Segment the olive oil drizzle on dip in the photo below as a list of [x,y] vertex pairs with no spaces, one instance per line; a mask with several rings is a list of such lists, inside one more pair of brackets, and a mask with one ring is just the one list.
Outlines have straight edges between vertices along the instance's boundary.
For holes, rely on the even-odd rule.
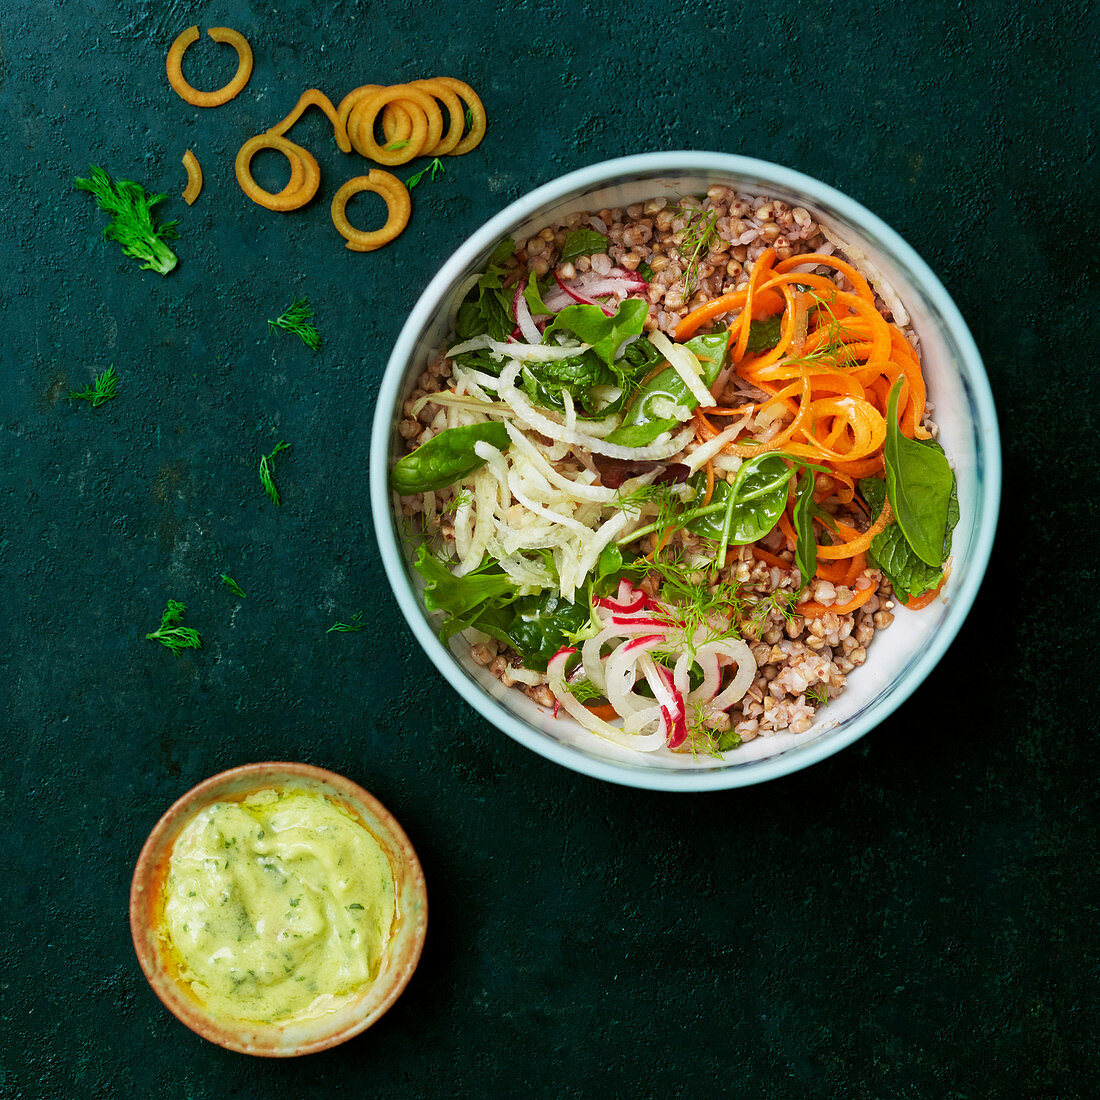
[[394,875],[385,851],[365,826],[334,800],[308,790],[269,788],[251,793],[240,801],[221,801],[206,807],[185,826],[172,847],[165,878],[163,930],[184,981],[211,1014],[245,1021],[280,1023],[317,1018],[355,999],[378,976],[397,915]]

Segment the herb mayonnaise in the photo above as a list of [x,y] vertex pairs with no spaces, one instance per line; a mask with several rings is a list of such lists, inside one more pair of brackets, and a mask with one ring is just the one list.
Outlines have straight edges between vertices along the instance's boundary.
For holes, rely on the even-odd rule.
[[165,877],[163,928],[183,979],[210,1014],[240,1020],[277,1023],[316,1018],[355,999],[378,975],[396,916],[395,883],[388,856],[368,829],[337,802],[306,789],[259,789],[240,801],[222,801],[206,807],[187,824],[173,845]]

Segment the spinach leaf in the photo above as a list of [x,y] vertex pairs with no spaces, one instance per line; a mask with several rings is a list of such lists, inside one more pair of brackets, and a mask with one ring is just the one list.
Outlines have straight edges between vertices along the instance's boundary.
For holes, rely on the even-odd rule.
[[[732,495],[733,505],[728,544],[739,545],[756,542],[775,527],[786,504],[788,483],[794,475],[778,452],[769,452],[747,460],[741,467],[732,485],[724,480],[716,480],[710,505],[705,512],[687,524],[688,531],[716,541],[721,540],[724,526],[724,513]],[[688,481],[697,489],[699,500],[705,489],[705,471],[700,471]]]
[[782,324],[782,313],[774,316],[758,320],[751,320],[747,344],[747,351],[751,354],[757,354],[774,348],[779,342]]
[[629,367],[633,379],[639,382],[644,381],[651,371],[663,362],[663,357],[656,347],[647,339],[640,339],[633,342],[626,347],[617,365],[621,369],[625,363]]
[[[587,350],[583,355],[562,360],[528,364],[523,368],[522,387],[535,402],[545,407],[564,409],[564,403],[561,394],[564,389],[568,389],[576,404],[587,413],[594,414],[595,410],[591,390],[594,386],[615,384],[618,376],[606,366],[601,359]],[[606,415],[609,410],[600,410],[600,415]]]
[[894,512],[897,523],[914,553],[929,566],[938,568],[943,565],[949,503],[954,484],[954,475],[941,449],[927,447],[903,435],[897,422],[897,411],[901,382],[900,376],[890,391],[887,414],[887,431],[884,449],[887,494]]
[[494,340],[505,340],[516,325],[512,310],[512,294],[504,288],[505,263],[514,252],[514,242],[507,238],[497,245],[490,257],[486,269],[458,309],[455,326],[456,336],[462,341],[487,333]]
[[816,571],[817,561],[817,547],[813,522],[817,510],[814,500],[815,476],[812,470],[804,469],[796,490],[795,503],[792,512],[793,525],[796,533],[795,564],[800,574],[800,583],[803,588],[810,583]]
[[[625,446],[643,447],[649,444],[663,432],[675,430],[680,422],[673,418],[659,418],[653,406],[654,399],[665,398],[675,404],[694,409],[698,403],[678,373],[671,365],[655,373],[631,399],[624,414],[623,423],[607,437],[608,442]],[[695,337],[684,344],[701,361],[704,384],[712,385],[721,371],[727,348],[727,337],[725,332]]]
[[614,368],[617,353],[625,340],[632,336],[640,335],[648,312],[648,303],[639,299],[627,299],[620,303],[614,317],[607,317],[599,306],[580,304],[568,306],[561,310],[544,332],[544,341],[554,331],[564,331],[576,336],[591,347],[610,369]]
[[590,602],[585,598],[579,598],[572,604],[554,590],[545,590],[537,595],[519,597],[510,606],[512,617],[505,630],[508,640],[523,659],[525,666],[540,671],[545,670],[548,660],[567,642],[566,633],[574,634],[590,622]]
[[650,264],[646,261],[641,261],[636,270],[639,275],[648,283],[652,280],[655,274]]
[[446,612],[440,632],[441,640],[445,643],[455,634],[475,625],[502,641],[501,622],[508,619],[507,606],[517,597],[514,584],[495,562],[488,560],[479,569],[457,578],[447,566],[433,556],[425,543],[416,550],[414,566],[425,579],[424,602],[429,610]]
[[390,488],[403,495],[408,495],[437,490],[450,485],[484,465],[484,460],[475,453],[474,447],[477,442],[483,441],[498,449],[506,449],[510,442],[507,430],[503,424],[494,422],[446,429],[397,461],[390,473]]
[[606,253],[609,246],[609,239],[595,230],[582,228],[573,230],[567,234],[562,248],[561,263],[576,261],[581,256]]
[[[892,523],[874,538],[867,552],[867,563],[882,570],[900,599],[905,602],[935,588],[942,578],[942,569],[929,566],[914,553],[897,523]],[[887,484],[879,478],[860,479],[859,490],[869,506],[872,519],[877,519],[887,495]],[[950,552],[951,531],[957,522],[959,514],[957,496],[953,488],[949,508],[949,523],[945,544],[945,555]]]

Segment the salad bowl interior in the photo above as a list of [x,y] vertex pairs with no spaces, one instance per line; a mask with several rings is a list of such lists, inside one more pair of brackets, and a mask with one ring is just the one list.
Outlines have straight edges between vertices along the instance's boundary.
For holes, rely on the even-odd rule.
[[[604,163],[567,175],[528,194],[491,219],[456,251],[422,294],[397,340],[379,392],[371,448],[371,501],[381,554],[395,596],[413,632],[442,675],[483,716],[518,741],[546,757],[582,773],[632,786],[682,791],[727,788],[762,781],[802,768],[843,748],[883,721],[918,687],[950,645],[971,606],[986,569],[995,530],[1000,493],[1000,454],[995,409],[980,357],[964,321],[942,285],[913,249],[874,215],[839,192],[797,172],[757,160],[719,153],[674,152],[638,155]],[[716,183],[805,207],[897,292],[920,338],[922,363],[940,439],[955,471],[961,516],[953,536],[951,570],[940,596],[920,613],[898,608],[892,628],[876,634],[865,664],[849,674],[845,691],[818,712],[808,733],[761,736],[717,757],[661,750],[646,754],[623,749],[586,730],[562,712],[556,717],[473,661],[460,634],[444,645],[421,597],[422,582],[411,564],[412,547],[402,529],[400,507],[388,484],[388,472],[403,449],[398,430],[403,405],[430,357],[448,347],[458,305],[500,239],[526,237],[574,212],[618,207],[651,199],[700,195]]]

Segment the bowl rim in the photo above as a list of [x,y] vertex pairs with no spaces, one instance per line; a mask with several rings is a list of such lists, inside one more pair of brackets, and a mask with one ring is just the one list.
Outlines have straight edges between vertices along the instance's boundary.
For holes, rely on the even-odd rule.
[[[426,936],[428,907],[425,877],[415,850],[398,821],[377,798],[343,775],[313,765],[283,761],[263,761],[238,766],[208,777],[175,800],[157,821],[144,843],[135,864],[129,898],[129,920],[133,944],[141,969],[157,997],[178,1020],[201,1037],[238,1053],[277,1058],[294,1057],[331,1048],[364,1031],[386,1013],[406,987],[419,962]],[[361,807],[383,827],[386,841],[398,850],[405,865],[404,888],[412,892],[418,903],[396,966],[385,972],[386,993],[365,1016],[345,1022],[328,1030],[318,1025],[308,1039],[278,1042],[278,1028],[219,1019],[179,993],[179,984],[157,967],[156,934],[151,925],[150,914],[158,868],[184,824],[231,787],[236,794],[248,789],[251,780],[256,790],[304,779],[355,810]],[[257,1031],[265,1035],[263,1042],[255,1039]]]
[[[953,642],[975,599],[987,568],[996,531],[1001,491],[1001,454],[996,410],[981,356],[961,313],[932,269],[898,233],[859,203],[833,187],[796,170],[759,159],[721,152],[681,150],[638,154],[607,160],[569,173],[529,191],[492,217],[458,247],[423,291],[402,328],[383,373],[373,419],[369,461],[370,499],[376,536],[385,571],[396,600],[417,641],[450,685],[478,712],[513,739],[547,759],[588,776],[636,788],[688,792],[728,789],[762,782],[801,770],[847,747],[888,718],[920,686]],[[418,336],[467,268],[511,229],[569,193],[611,184],[637,175],[715,173],[753,177],[825,204],[873,235],[911,272],[934,306],[960,351],[960,369],[971,386],[978,423],[984,476],[971,566],[938,631],[895,688],[872,713],[857,714],[844,729],[833,730],[798,749],[743,765],[704,771],[653,772],[594,757],[534,730],[473,682],[435,633],[407,577],[399,536],[393,521],[388,480],[392,416]]]

